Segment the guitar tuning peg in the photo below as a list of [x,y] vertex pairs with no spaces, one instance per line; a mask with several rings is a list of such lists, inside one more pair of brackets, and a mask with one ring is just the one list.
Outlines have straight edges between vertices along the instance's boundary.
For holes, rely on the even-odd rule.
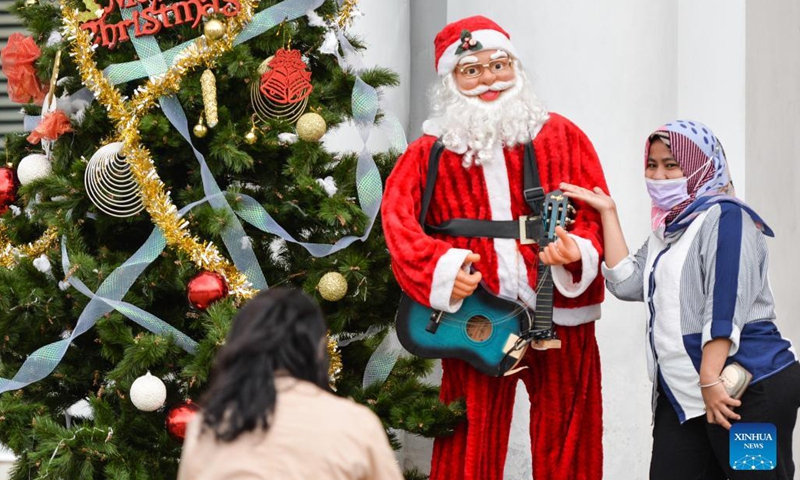
[[575,220],[571,218],[566,218],[564,221],[565,227],[569,227],[575,223]]
[[569,204],[567,207],[568,212],[572,214],[575,214],[576,212],[576,210],[572,204]]

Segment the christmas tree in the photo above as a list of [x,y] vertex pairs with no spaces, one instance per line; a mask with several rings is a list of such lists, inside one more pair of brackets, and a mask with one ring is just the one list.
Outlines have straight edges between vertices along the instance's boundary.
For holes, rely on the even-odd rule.
[[[112,0],[107,4],[21,0],[13,7],[30,36],[13,35],[1,56],[12,100],[21,104],[32,132],[9,135],[5,143],[6,167],[0,168],[0,438],[18,456],[12,478],[125,479],[172,479],[176,476],[182,426],[204,389],[215,352],[223,342],[237,308],[261,289],[282,285],[301,287],[319,299],[331,327],[332,381],[337,392],[369,406],[381,417],[396,447],[398,428],[428,437],[448,433],[463,414],[461,405],[440,405],[437,389],[420,381],[431,369],[430,362],[402,355],[386,379],[397,350],[386,338],[399,298],[377,216],[383,183],[398,152],[371,155],[362,144],[347,153],[329,153],[319,140],[326,130],[352,120],[366,142],[371,129],[394,125],[380,105],[380,89],[397,85],[397,75],[383,68],[361,69],[355,53],[365,46],[346,31],[358,11],[354,0],[267,0]],[[70,408],[80,401],[88,402],[90,415],[75,416]]]

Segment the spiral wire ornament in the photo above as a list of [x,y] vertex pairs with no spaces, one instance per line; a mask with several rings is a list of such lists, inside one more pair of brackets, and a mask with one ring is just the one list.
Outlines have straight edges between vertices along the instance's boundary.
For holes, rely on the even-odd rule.
[[304,111],[308,103],[308,97],[299,102],[283,105],[276,104],[268,100],[261,92],[259,82],[252,82],[251,91],[251,102],[258,118],[263,122],[267,122],[271,119],[284,119],[290,123],[295,123]]
[[[260,92],[260,81],[255,81],[251,83],[251,103],[255,112],[259,120],[266,123],[271,119],[284,119],[290,123],[295,123],[305,110],[308,103],[308,96],[300,102],[285,105],[278,105],[270,101]],[[270,69],[269,63],[275,57],[271,56],[262,62],[257,70],[260,77]]]
[[138,186],[124,157],[119,154],[123,146],[123,142],[114,142],[100,148],[91,158],[86,170],[84,179],[87,192],[94,205],[103,212],[114,217],[123,218],[134,216],[143,210],[144,206],[140,195]]

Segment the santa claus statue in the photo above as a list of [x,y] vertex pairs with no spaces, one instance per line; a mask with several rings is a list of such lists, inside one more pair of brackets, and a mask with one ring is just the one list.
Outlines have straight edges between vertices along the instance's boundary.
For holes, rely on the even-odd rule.
[[443,359],[442,402],[465,399],[467,420],[450,436],[435,441],[431,480],[502,480],[517,380],[523,380],[531,399],[530,426],[534,479],[539,480],[596,480],[602,478],[602,423],[601,372],[594,323],[599,317],[605,287],[598,267],[603,254],[599,217],[593,209],[578,204],[572,230],[557,229],[558,239],[540,251],[538,243],[521,242],[518,235],[466,236],[427,232],[419,222],[431,150],[438,139],[444,147],[424,224],[437,226],[453,218],[501,222],[513,221],[533,214],[523,195],[525,146],[532,144],[541,185],[546,193],[558,189],[561,182],[608,190],[594,147],[582,131],[566,118],[546,110],[534,94],[508,33],[491,20],[477,15],[448,24],[435,38],[435,62],[440,81],[432,94],[432,115],[423,125],[424,135],[409,146],[388,179],[382,210],[383,226],[391,255],[393,271],[404,293],[416,302],[442,312],[455,312],[479,285],[497,296],[515,299],[534,309],[536,302],[538,262],[550,265],[555,287],[553,320],[561,348],[527,349],[514,374],[496,377],[485,375],[460,359]]

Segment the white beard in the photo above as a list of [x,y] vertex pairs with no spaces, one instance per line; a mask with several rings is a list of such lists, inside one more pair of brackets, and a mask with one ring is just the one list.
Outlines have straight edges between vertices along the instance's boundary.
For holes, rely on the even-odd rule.
[[[493,158],[496,145],[511,147],[529,141],[535,136],[549,117],[547,111],[533,92],[528,78],[517,61],[515,81],[513,85],[502,92],[496,100],[488,102],[460,91],[456,85],[452,75],[443,76],[441,83],[435,86],[431,93],[432,116],[422,125],[425,133],[440,137],[445,147],[450,150],[463,155],[462,165],[466,168],[487,163]],[[476,91],[467,93],[480,93]]]

